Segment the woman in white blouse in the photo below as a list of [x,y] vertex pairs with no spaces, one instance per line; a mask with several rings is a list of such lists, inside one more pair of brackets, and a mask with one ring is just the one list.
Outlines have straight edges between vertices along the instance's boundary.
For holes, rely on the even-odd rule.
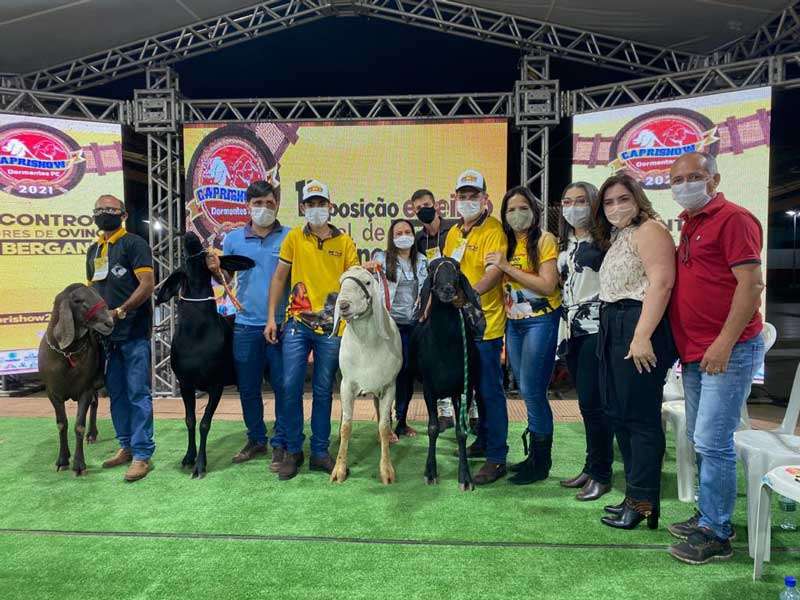
[[562,211],[559,228],[559,247],[558,268],[562,285],[563,310],[559,339],[559,354],[565,357],[569,371],[576,388],[586,437],[586,458],[583,468],[577,476],[560,482],[563,487],[579,489],[575,498],[580,501],[595,501],[611,490],[613,454],[613,435],[605,413],[600,387],[597,351],[600,305],[600,270],[608,240],[594,240],[592,232],[593,212],[598,206],[598,192],[596,187],[587,182],[573,182],[565,189],[561,197]]

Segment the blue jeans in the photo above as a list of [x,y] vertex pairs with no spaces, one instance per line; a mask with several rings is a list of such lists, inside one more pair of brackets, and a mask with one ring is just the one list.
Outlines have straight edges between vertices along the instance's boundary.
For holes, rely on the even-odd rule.
[[688,437],[694,444],[698,457],[699,475],[699,510],[701,515],[699,525],[709,529],[720,539],[728,539],[731,534],[730,520],[734,509],[737,491],[736,462],[734,435],[739,423],[742,405],[749,395],[753,377],[763,362],[765,349],[761,334],[735,345],[731,354],[726,372],[718,375],[709,375],[700,371],[700,362],[683,364],[683,380],[686,409]]
[[486,460],[496,463],[505,464],[508,450],[507,440],[508,428],[508,416],[506,400],[503,388],[503,373],[501,364],[502,338],[482,341],[476,343],[480,365],[477,390],[478,404],[480,412],[478,437],[476,443],[486,449]]
[[151,392],[151,355],[150,340],[142,338],[119,342],[110,342],[108,347],[105,380],[106,388],[109,394],[112,420],[120,447],[131,451],[135,460],[149,460],[155,449],[153,434],[153,408]]
[[304,440],[303,427],[303,391],[309,353],[313,350],[314,360],[312,381],[311,454],[316,457],[325,456],[328,452],[331,424],[332,395],[336,372],[338,368],[338,357],[341,338],[336,336],[330,337],[326,334],[317,334],[306,326],[290,318],[282,334],[282,345],[284,372],[285,400],[283,413],[287,450],[291,453],[299,453],[302,449]]
[[513,374],[519,386],[520,393],[526,404],[529,432],[541,435],[553,435],[553,414],[547,398],[547,391],[554,367],[561,308],[551,313],[540,316],[515,320],[508,320],[506,331],[507,354]]
[[268,344],[263,334],[263,326],[236,324],[234,328],[233,351],[244,421],[247,428],[247,436],[251,442],[264,445],[267,443],[267,432],[264,421],[262,390],[262,380],[267,374],[275,396],[275,429],[271,444],[274,447],[286,448],[286,439],[282,421],[283,395],[283,361],[281,344]]

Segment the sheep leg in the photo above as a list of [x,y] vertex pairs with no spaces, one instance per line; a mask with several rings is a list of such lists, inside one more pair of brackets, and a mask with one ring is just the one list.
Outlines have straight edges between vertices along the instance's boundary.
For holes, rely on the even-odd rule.
[[196,420],[196,398],[194,386],[184,386],[181,382],[180,389],[185,411],[185,423],[187,428],[188,438],[188,444],[187,451],[181,463],[183,467],[192,466],[196,463],[197,451],[195,434]]
[[432,391],[428,388],[427,384],[423,381],[423,391],[428,414],[428,432],[429,444],[425,472],[425,483],[429,485],[438,484],[438,473],[436,459],[436,444],[439,434],[437,407],[436,397]]
[[64,401],[48,394],[49,399],[55,411],[57,426],[59,434],[59,451],[56,463],[56,471],[68,469],[70,462],[70,453],[68,445],[67,432],[68,424]]
[[[456,428],[456,434],[458,446],[458,454],[459,464],[458,473],[459,489],[462,491],[470,491],[474,490],[474,484],[471,475],[467,458],[466,444],[467,436],[467,432],[463,427],[459,417],[460,413],[461,400],[460,395],[456,394],[452,397]],[[468,406],[470,401],[466,400]]]
[[206,447],[207,439],[213,417],[221,398],[224,387],[221,383],[209,388],[209,400],[199,426],[200,436],[200,442],[196,465],[191,478],[201,478],[205,476],[207,459],[206,454]]
[[381,446],[380,475],[382,483],[386,485],[393,483],[396,479],[396,474],[393,466],[391,462],[390,451],[390,446],[391,428],[389,420],[392,406],[394,405],[396,390],[396,383],[393,381],[385,390],[379,400],[379,429]]
[[91,401],[89,405],[89,427],[86,439],[86,443],[93,444],[96,442],[98,435],[97,423],[98,397],[96,390],[92,395]]
[[86,418],[88,409],[93,397],[93,392],[84,392],[80,397],[78,401],[78,408],[76,418],[75,432],[76,440],[76,451],[72,468],[76,476],[80,476],[86,472],[86,468],[84,454],[84,437],[86,430]]
[[347,464],[349,443],[352,431],[352,418],[355,393],[352,382],[343,379],[340,388],[340,394],[342,410],[340,430],[340,443],[335,465],[330,476],[330,482],[335,482],[342,483],[347,479],[349,472]]

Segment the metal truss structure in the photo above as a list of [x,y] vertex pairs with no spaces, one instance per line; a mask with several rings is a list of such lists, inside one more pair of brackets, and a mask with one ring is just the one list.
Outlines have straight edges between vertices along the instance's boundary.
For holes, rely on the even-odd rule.
[[152,66],[165,65],[330,16],[363,15],[436,30],[451,34],[518,48],[525,52],[541,51],[568,59],[607,67],[631,73],[652,74],[680,71],[700,66],[705,59],[701,56],[481,8],[446,0],[269,0],[219,16],[23,75],[23,86],[31,90],[73,92],[139,73]]
[[585,88],[562,93],[562,116],[610,108],[732,91],[767,86],[790,88],[800,86],[800,50],[798,52],[708,67],[696,70]]
[[41,92],[34,92],[14,87],[6,87],[11,81],[3,80],[4,87],[0,87],[0,111],[34,116],[87,119],[99,122],[126,123],[127,117],[127,103],[123,101],[110,100],[106,99]]
[[[149,238],[156,275],[163,282],[169,274],[180,265],[181,244],[179,234],[183,227],[181,186],[182,174],[182,138],[178,130],[178,125],[171,107],[179,92],[177,75],[168,67],[147,70],[146,89],[138,95],[133,123],[136,129],[147,133],[148,197]],[[177,391],[177,382],[170,366],[170,347],[176,324],[176,303],[172,300],[155,309],[151,344],[153,368],[152,392],[155,396],[175,395]]]
[[761,26],[754,32],[717,49],[716,53],[718,57],[727,62],[732,62],[790,52],[800,49],[800,1],[795,0],[785,9],[772,19]]

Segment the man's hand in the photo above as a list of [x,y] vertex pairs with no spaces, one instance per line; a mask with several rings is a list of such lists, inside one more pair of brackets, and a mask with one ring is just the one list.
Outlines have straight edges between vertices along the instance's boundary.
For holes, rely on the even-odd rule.
[[710,375],[715,375],[726,372],[732,349],[733,347],[717,338],[706,351],[700,363],[700,370]]
[[504,253],[500,252],[490,252],[485,257],[485,265],[488,267],[493,266],[499,269],[504,272],[508,269],[509,265],[506,258]]
[[376,261],[367,261],[362,264],[362,267],[372,273],[376,273],[380,268],[380,263]]
[[263,334],[267,342],[271,344],[278,344],[278,328],[276,323],[274,319],[270,319],[267,324],[264,330]]
[[208,253],[206,257],[206,264],[208,269],[213,273],[219,273],[221,268],[220,257],[214,253]]

